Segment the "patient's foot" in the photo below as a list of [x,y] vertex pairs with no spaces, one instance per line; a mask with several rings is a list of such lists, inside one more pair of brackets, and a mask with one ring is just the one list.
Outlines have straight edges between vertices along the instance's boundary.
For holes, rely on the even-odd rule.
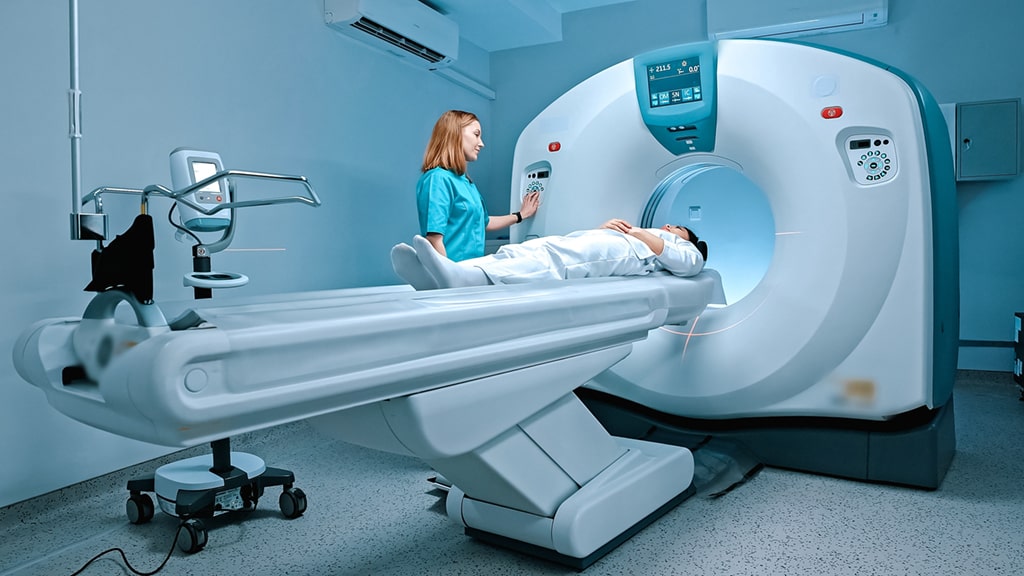
[[413,241],[416,254],[423,266],[437,282],[441,288],[450,288],[472,286],[482,286],[492,284],[481,269],[473,266],[463,266],[438,253],[424,237],[416,235]]
[[415,249],[407,244],[401,243],[394,246],[391,252],[391,258],[394,270],[400,277],[411,285],[417,290],[427,290],[439,288],[439,284],[418,259]]

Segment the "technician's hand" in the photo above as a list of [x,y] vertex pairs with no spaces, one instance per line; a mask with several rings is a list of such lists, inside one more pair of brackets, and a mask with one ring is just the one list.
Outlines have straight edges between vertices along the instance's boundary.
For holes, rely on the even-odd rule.
[[610,219],[599,228],[615,230],[624,234],[628,234],[633,226],[626,221],[621,219]]
[[529,193],[523,197],[522,204],[520,210],[521,216],[525,219],[532,217],[537,212],[540,201],[540,194],[537,190]]

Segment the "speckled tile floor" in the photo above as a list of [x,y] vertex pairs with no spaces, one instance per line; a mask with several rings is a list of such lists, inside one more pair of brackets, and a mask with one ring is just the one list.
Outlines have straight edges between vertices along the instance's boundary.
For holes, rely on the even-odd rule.
[[[1024,575],[1024,406],[1009,373],[959,372],[955,389],[958,451],[943,484],[937,492],[870,484],[769,468],[720,499],[691,498],[587,569],[587,575],[900,575]],[[245,522],[213,522],[206,549],[192,556],[175,550],[161,574],[420,575],[574,574],[573,570],[470,540],[444,514],[443,500],[426,481],[430,468],[415,459],[372,451],[325,438],[303,422],[235,438],[232,448],[259,454],[270,465],[293,470],[310,503],[306,514],[296,520],[284,520],[277,506],[278,488],[271,488]],[[0,576],[71,575],[94,555],[111,547],[121,547],[135,568],[146,573],[158,567],[170,549],[178,520],[158,512],[152,523],[129,525],[124,513],[125,481],[153,471],[160,463],[207,451],[197,448],[0,509]],[[130,575],[117,553],[93,562],[84,575]]]

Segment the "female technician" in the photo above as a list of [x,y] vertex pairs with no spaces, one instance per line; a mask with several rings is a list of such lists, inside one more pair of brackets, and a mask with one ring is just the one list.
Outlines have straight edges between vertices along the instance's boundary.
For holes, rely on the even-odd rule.
[[421,233],[439,253],[454,261],[484,256],[486,232],[506,228],[533,216],[539,205],[539,192],[531,192],[524,197],[519,211],[504,216],[488,216],[481,195],[467,173],[467,164],[476,160],[483,146],[480,122],[474,114],[451,109],[440,116],[435,125],[424,155],[422,174],[417,184],[417,203]]

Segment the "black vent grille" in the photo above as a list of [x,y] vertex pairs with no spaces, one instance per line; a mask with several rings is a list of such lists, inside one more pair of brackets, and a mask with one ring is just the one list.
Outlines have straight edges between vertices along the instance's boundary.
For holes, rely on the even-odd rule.
[[352,24],[352,26],[362,31],[372,35],[420,58],[433,63],[437,63],[445,60],[445,56],[403,36],[388,28],[380,25],[373,21],[366,18],[361,18]]

